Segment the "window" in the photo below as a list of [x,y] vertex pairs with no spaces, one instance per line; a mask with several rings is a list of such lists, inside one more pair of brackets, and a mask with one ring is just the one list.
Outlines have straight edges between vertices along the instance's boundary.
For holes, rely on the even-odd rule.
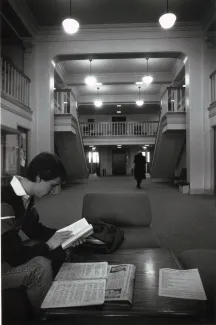
[[90,151],[88,156],[89,158],[89,163],[99,163],[99,153],[97,152],[92,152]]

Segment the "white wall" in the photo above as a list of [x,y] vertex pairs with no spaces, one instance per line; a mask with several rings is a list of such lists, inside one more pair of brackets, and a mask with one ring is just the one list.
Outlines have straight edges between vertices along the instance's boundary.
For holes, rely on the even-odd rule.
[[15,44],[11,44],[2,42],[1,51],[2,55],[8,58],[12,61],[14,65],[22,71],[24,71],[24,50],[23,46],[19,43]]

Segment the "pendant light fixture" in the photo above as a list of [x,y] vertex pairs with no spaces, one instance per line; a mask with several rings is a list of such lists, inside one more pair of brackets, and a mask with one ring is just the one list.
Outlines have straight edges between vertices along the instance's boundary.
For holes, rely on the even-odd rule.
[[88,86],[92,87],[92,86],[96,85],[97,81],[95,77],[91,75],[91,65],[92,59],[89,59],[90,65],[90,75],[85,78],[85,82]]
[[145,84],[149,84],[152,83],[153,79],[153,77],[148,75],[148,62],[149,58],[146,58],[147,62],[147,75],[145,75],[142,79],[142,80]]
[[77,32],[79,28],[79,24],[78,21],[72,18],[71,9],[71,0],[69,0],[70,2],[70,18],[65,18],[67,19],[63,20],[62,24],[65,32],[69,34],[73,34]]
[[96,101],[95,99],[94,105],[99,108],[100,107],[101,107],[103,103],[102,102],[99,98],[99,87],[97,87],[98,93],[98,97]]
[[143,100],[140,100],[140,88],[142,87],[139,87],[139,98],[136,102],[136,105],[140,107],[141,106],[145,103],[144,102]]
[[162,28],[167,29],[172,28],[175,23],[176,19],[176,15],[173,15],[175,14],[169,12],[168,4],[168,0],[167,1],[167,13],[162,15],[159,19],[159,22]]

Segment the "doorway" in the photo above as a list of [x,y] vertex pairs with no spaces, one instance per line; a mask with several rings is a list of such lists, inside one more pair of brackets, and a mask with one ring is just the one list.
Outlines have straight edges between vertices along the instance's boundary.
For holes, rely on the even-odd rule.
[[112,174],[116,176],[119,175],[126,175],[126,152],[124,151],[118,150],[114,150],[112,153]]

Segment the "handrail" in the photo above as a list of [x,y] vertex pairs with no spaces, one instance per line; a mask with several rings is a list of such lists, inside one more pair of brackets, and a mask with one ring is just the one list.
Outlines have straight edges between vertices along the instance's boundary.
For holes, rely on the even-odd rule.
[[30,83],[31,81],[31,79],[20,69],[10,60],[12,59],[5,57],[7,56],[1,55],[2,59],[6,61],[11,65],[12,65],[15,70],[16,68],[16,71],[23,75],[23,77],[29,81]]
[[30,86],[31,80],[18,68],[9,60],[4,57],[1,57],[2,71],[2,88],[1,90],[5,93],[11,96],[23,104],[29,107],[30,105]]
[[215,74],[216,76],[216,68],[210,75],[210,80]]
[[105,122],[84,123],[80,123],[81,130],[82,132],[82,136],[86,137],[101,136],[155,136],[156,132],[157,132],[158,122],[156,121],[149,121],[141,122],[137,121],[123,122],[107,122],[103,121]]

